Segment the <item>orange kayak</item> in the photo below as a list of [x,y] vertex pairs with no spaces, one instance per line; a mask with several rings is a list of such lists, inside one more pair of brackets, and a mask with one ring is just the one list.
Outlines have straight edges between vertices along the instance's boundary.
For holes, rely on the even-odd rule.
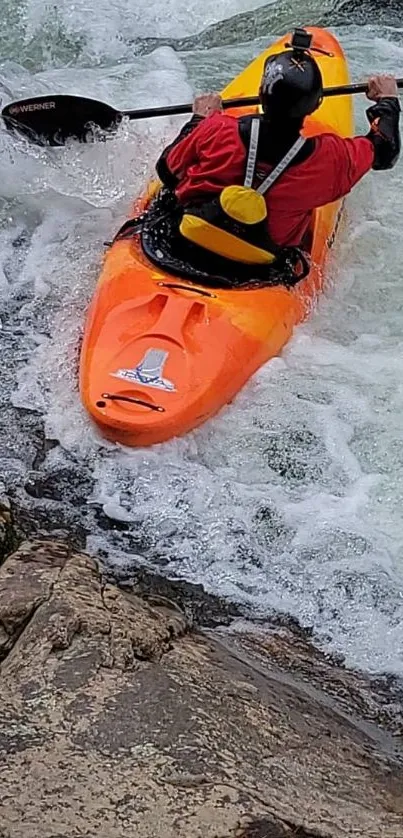
[[[111,440],[130,446],[145,446],[164,441],[187,432],[204,422],[229,403],[258,368],[279,353],[291,336],[294,327],[307,316],[323,283],[323,267],[336,231],[341,212],[341,201],[316,210],[312,225],[311,269],[308,276],[291,289],[281,285],[245,289],[215,288],[168,274],[151,263],[142,251],[139,235],[115,242],[106,255],[101,273],[87,316],[80,361],[80,390],[83,404],[103,435]],[[306,136],[331,131],[350,137],[353,132],[352,97],[325,98],[317,112],[306,121]],[[313,45],[324,51],[314,55],[320,65],[325,87],[349,83],[348,65],[336,37],[323,29],[307,28],[314,36]],[[223,92],[223,98],[257,95],[264,62],[269,55],[282,50],[292,36],[288,34],[257,57]],[[136,213],[147,205],[160,186],[153,181],[135,208]],[[237,109],[236,114],[251,112],[256,109]]]

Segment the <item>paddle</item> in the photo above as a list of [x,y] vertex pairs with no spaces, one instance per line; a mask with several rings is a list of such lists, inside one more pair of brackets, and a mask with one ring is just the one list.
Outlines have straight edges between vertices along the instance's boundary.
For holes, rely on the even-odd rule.
[[[7,128],[22,134],[39,145],[62,146],[68,139],[75,138],[82,142],[92,141],[105,138],[105,132],[110,133],[116,131],[123,119],[144,119],[156,117],[192,113],[192,104],[187,104],[119,111],[109,105],[99,101],[74,95],[48,95],[13,102],[4,107],[1,114]],[[348,95],[367,92],[367,84],[360,83],[326,88],[323,96]],[[236,108],[257,105],[260,100],[255,96],[223,100],[223,108]],[[403,88],[403,79],[397,79],[398,88]]]

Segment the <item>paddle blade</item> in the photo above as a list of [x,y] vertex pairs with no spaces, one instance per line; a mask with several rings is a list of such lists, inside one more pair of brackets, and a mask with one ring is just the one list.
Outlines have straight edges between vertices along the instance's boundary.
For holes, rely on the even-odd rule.
[[8,129],[28,137],[31,141],[41,145],[62,146],[69,138],[75,138],[82,142],[89,142],[99,137],[99,129],[104,132],[111,132],[117,128],[122,119],[122,114],[109,105],[92,99],[71,95],[59,95],[51,96],[47,95],[13,102],[3,108],[2,114],[5,124]]

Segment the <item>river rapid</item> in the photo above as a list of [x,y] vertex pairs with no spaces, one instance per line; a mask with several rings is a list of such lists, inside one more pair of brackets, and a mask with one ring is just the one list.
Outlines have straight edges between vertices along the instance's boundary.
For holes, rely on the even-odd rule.
[[[184,122],[178,118],[129,123],[108,143],[52,149],[34,147],[0,129],[0,345],[1,349],[0,486],[11,498],[16,518],[24,532],[70,532],[119,577],[127,580],[139,564],[173,578],[186,579],[243,606],[249,616],[259,620],[279,612],[295,617],[323,649],[343,655],[347,663],[369,671],[403,675],[403,390],[402,377],[403,275],[403,160],[391,173],[371,173],[347,201],[345,218],[329,263],[327,289],[310,321],[298,329],[283,354],[260,370],[231,406],[195,433],[151,449],[128,450],[101,441],[82,409],[77,390],[77,358],[85,314],[100,268],[104,243],[122,223],[164,144]],[[397,5],[309,0],[261,2],[254,0],[136,0],[62,0],[56,5],[33,0],[6,0],[0,44],[0,93],[3,105],[16,98],[52,92],[72,92],[95,97],[119,107],[153,106],[190,100],[195,90],[218,89],[278,34],[295,24],[316,23],[330,26],[342,40],[355,81],[377,70],[403,75],[403,40]],[[356,99],[357,129],[365,129],[365,102]]]

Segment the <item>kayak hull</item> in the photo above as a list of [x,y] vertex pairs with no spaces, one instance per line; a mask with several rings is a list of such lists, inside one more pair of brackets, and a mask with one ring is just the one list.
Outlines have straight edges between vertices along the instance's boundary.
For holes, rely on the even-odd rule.
[[[312,267],[308,276],[292,289],[282,286],[248,289],[216,289],[177,278],[157,268],[143,254],[138,236],[115,242],[106,255],[101,274],[88,312],[80,361],[80,390],[83,404],[103,435],[111,440],[130,446],[145,446],[162,442],[196,428],[230,402],[256,370],[279,353],[291,336],[294,326],[306,317],[323,285],[323,268],[341,216],[341,201],[316,210],[312,228]],[[307,121],[305,134],[312,135],[331,130],[347,137],[353,134],[353,117],[351,96],[324,100],[318,111]],[[322,29],[308,28],[314,36],[314,44],[330,55],[317,53],[325,87],[349,83],[348,67],[341,48],[334,36]],[[263,65],[268,55],[282,50],[291,38],[288,34],[260,56],[223,91],[224,98],[257,95]],[[135,206],[136,213],[145,207],[160,185],[153,182]],[[253,112],[254,108],[236,109],[237,114]]]

